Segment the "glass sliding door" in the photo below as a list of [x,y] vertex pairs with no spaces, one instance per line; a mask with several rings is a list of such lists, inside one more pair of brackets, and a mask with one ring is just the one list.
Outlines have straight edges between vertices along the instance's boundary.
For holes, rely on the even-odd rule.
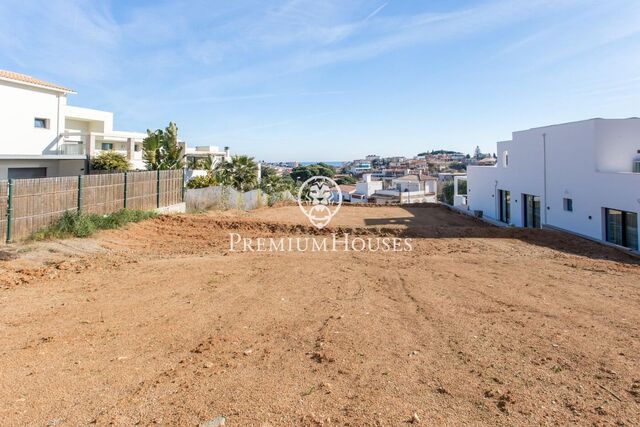
[[499,215],[499,219],[501,222],[510,223],[510,192],[505,190],[498,190]]
[[638,250],[638,226],[637,213],[628,212],[624,212],[624,222],[625,242],[625,246],[632,249]]
[[523,223],[525,227],[532,228],[541,228],[540,217],[540,197],[533,195],[523,194],[523,198],[524,202],[523,207],[523,216],[524,220]]
[[629,212],[613,209],[605,208],[605,218],[606,240],[611,243],[637,250],[638,248],[638,234],[637,213]]

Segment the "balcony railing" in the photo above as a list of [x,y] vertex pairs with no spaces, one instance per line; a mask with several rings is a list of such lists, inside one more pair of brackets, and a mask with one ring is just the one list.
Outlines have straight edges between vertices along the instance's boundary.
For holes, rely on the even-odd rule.
[[76,142],[63,142],[58,147],[58,155],[86,155],[86,148],[85,144]]

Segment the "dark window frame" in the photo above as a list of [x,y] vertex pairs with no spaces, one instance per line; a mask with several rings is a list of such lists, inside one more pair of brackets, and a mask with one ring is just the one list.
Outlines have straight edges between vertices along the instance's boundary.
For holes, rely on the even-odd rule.
[[511,195],[509,190],[498,189],[498,195],[499,217],[499,221],[510,225],[511,219]]
[[563,198],[563,207],[564,211],[571,212],[573,212],[573,199],[571,198]]
[[527,194],[523,193],[522,198],[523,202],[522,206],[523,212],[523,226],[527,228],[541,228],[541,200],[540,196]]
[[[39,129],[50,129],[50,120],[46,118],[36,117],[34,119],[34,128]],[[42,123],[42,126],[39,126],[38,123]]]
[[[605,239],[607,242],[635,250],[638,250],[638,214],[635,212],[631,212],[618,209],[608,208],[604,208],[605,218],[604,216]],[[612,211],[620,214],[620,241],[616,241],[610,234],[610,213]],[[629,230],[628,217],[632,215],[635,219],[635,235],[631,242],[629,239]]]

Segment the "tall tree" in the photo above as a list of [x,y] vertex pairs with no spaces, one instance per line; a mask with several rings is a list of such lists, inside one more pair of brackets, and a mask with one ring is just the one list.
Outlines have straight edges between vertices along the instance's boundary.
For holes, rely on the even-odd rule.
[[182,148],[178,142],[178,129],[175,123],[171,122],[164,130],[158,129],[154,132],[147,130],[147,136],[143,141],[143,159],[145,162],[148,170],[181,169],[184,165]]
[[352,176],[342,176],[344,177],[340,177],[335,180],[338,185],[353,185],[357,183],[357,180]]
[[479,147],[480,146],[476,146],[476,147],[474,151],[474,157],[477,161],[478,160],[482,158],[482,153]]
[[314,176],[320,176],[333,177],[335,174],[334,169],[330,166],[324,163],[319,163],[317,164],[297,167],[293,168],[290,175],[293,180],[301,183]]

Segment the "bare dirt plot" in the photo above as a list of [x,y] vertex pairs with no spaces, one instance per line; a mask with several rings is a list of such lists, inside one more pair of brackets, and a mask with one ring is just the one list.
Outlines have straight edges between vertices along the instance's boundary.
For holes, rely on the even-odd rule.
[[[416,413],[425,425],[615,424],[638,425],[640,402],[640,266],[637,260],[608,248],[558,233],[477,227],[474,220],[438,209],[352,208],[334,225],[366,235],[392,233],[413,237],[413,251],[393,253],[229,253],[228,232],[234,230],[247,236],[317,235],[300,220],[274,221],[280,215],[294,218],[289,207],[240,214],[163,217],[118,231],[101,233],[96,239],[25,249],[18,259],[0,262],[0,379],[0,424],[117,425],[145,424],[194,425],[222,414],[230,425],[402,425]],[[377,218],[415,218],[408,226],[362,229],[355,228]]]
[[[444,226],[449,227],[467,227],[472,226],[487,227],[484,223],[463,215],[456,214],[436,205],[427,205],[431,207],[368,206],[343,205],[331,222],[331,226],[383,228],[407,228]],[[296,204],[272,209],[261,209],[242,213],[244,217],[291,224],[308,224],[308,221]],[[230,216],[237,213],[229,211]]]

